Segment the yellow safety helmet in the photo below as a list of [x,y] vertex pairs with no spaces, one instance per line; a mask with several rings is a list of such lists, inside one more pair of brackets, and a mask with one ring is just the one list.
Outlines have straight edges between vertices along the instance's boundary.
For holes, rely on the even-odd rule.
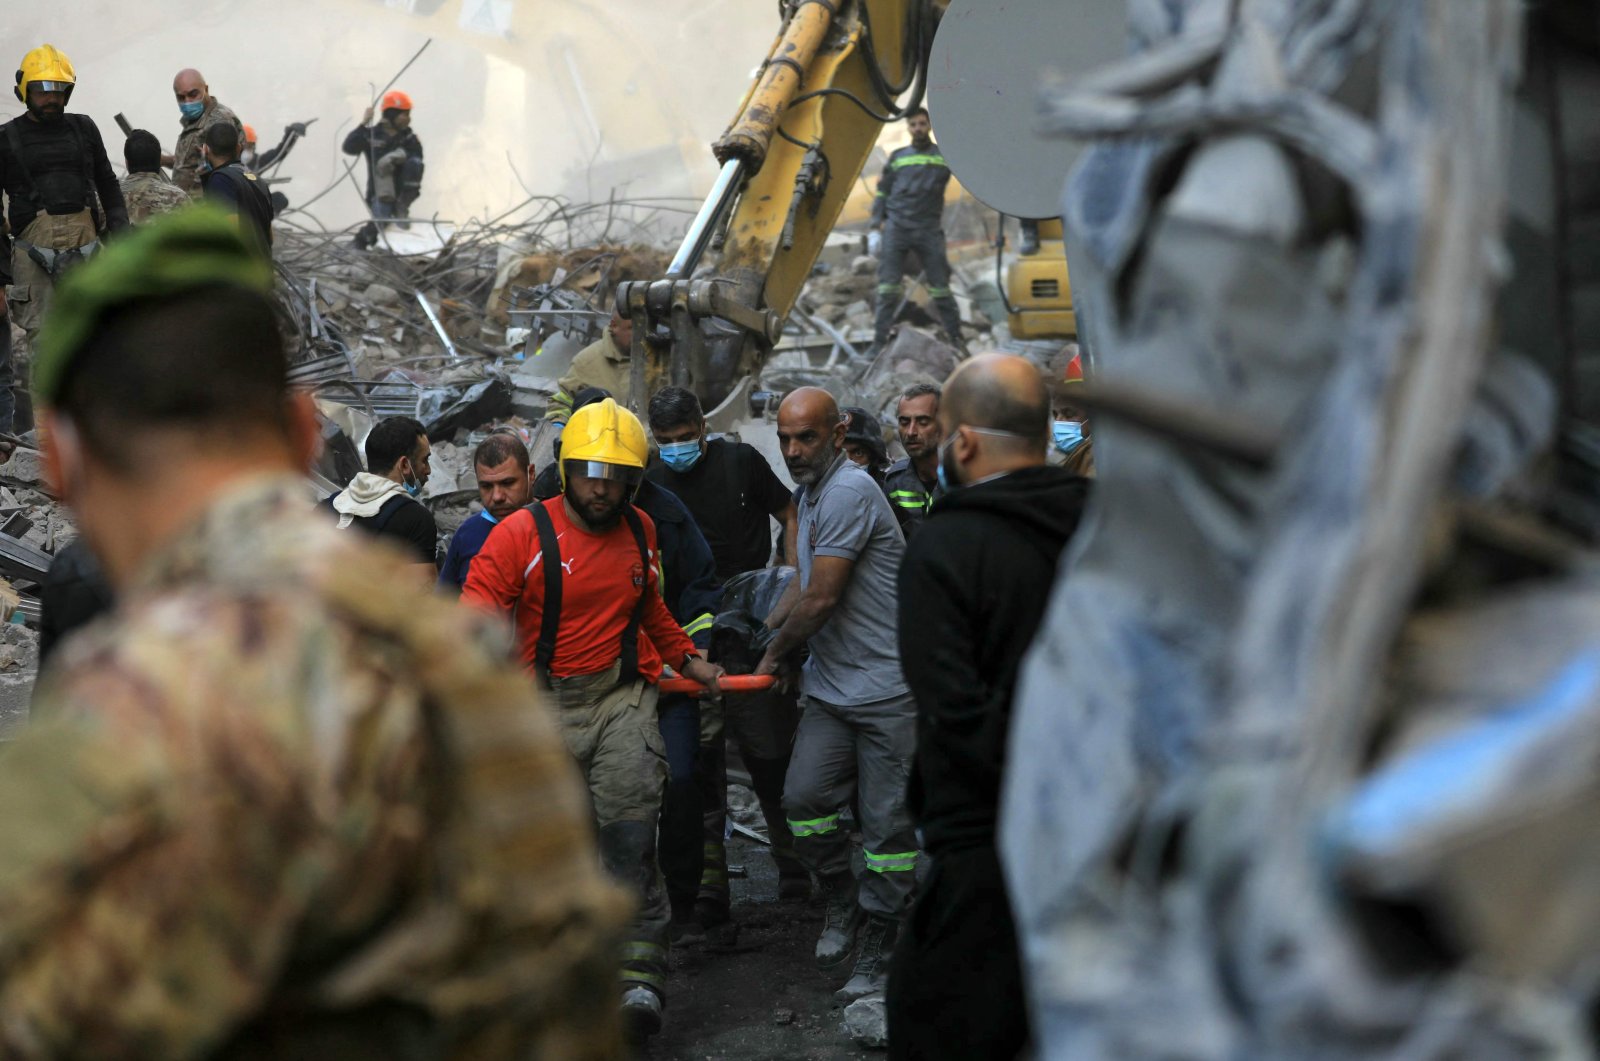
[[560,474],[562,486],[566,487],[569,475],[620,480],[628,484],[630,496],[643,478],[649,447],[644,427],[632,412],[618,405],[613,398],[606,399],[583,406],[572,414],[561,436]]
[[36,85],[47,91],[63,91],[69,99],[76,82],[75,71],[69,59],[53,45],[45,44],[26,53],[15,76],[16,83],[15,92],[18,99],[26,105],[28,88]]

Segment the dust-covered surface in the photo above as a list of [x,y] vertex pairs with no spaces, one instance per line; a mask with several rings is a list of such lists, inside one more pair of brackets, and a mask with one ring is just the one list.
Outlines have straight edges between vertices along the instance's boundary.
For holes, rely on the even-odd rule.
[[730,866],[743,866],[748,876],[731,882],[739,939],[729,950],[714,950],[705,945],[673,948],[664,1028],[638,1056],[653,1061],[850,1061],[875,1055],[856,1047],[843,1030],[844,1007],[832,994],[848,977],[849,965],[828,974],[816,969],[812,953],[824,918],[820,903],[778,902],[776,869],[764,845],[736,836],[727,846]]

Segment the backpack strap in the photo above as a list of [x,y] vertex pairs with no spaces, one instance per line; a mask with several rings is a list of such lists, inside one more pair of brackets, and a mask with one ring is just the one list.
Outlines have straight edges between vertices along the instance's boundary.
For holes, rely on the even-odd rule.
[[370,527],[373,534],[381,534],[391,521],[405,506],[407,502],[421,504],[406,494],[398,494],[386,501],[374,517]]
[[90,121],[86,115],[74,114],[67,114],[68,123],[80,155],[83,171],[85,202],[86,208],[90,210],[93,223],[97,234],[105,234],[107,221],[100,198],[95,176],[95,167],[89,138],[84,134],[83,122]]
[[646,598],[650,590],[648,577],[650,565],[649,551],[643,527],[636,508],[630,503],[624,509],[624,517],[633,535],[639,551],[643,581],[639,597],[621,640],[621,675],[624,681],[632,681],[639,675],[638,639]]
[[543,504],[535,503],[526,507],[534,519],[540,545],[545,586],[539,637],[536,645],[535,664],[537,671],[548,684],[550,663],[553,659],[558,635],[562,602],[562,569],[557,536],[553,522]]
[[27,164],[19,134],[13,122],[6,122],[5,131],[12,157],[22,180],[24,198],[34,207],[36,214],[45,211],[37,193],[35,181]]

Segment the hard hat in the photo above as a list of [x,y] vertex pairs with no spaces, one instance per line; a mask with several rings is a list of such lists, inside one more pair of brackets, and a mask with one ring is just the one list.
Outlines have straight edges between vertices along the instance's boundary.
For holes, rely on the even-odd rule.
[[412,111],[412,101],[408,94],[398,90],[391,90],[384,95],[381,102],[380,111],[387,111],[392,109],[406,111]]
[[569,475],[620,480],[628,484],[630,495],[642,479],[649,450],[649,446],[643,425],[631,411],[617,405],[614,399],[607,398],[574,411],[563,432],[560,471],[562,486],[566,487]]
[[875,460],[887,460],[887,454],[882,427],[877,418],[867,409],[859,407],[848,407],[843,410],[847,422],[845,442],[852,442],[866,446]]
[[253,144],[257,143],[257,135],[253,127],[248,124],[243,124],[242,127],[244,136],[243,138],[245,143]]
[[76,82],[75,72],[69,59],[53,45],[45,44],[26,53],[15,76],[16,83],[15,92],[18,99],[26,105],[29,87],[37,86],[46,91],[63,91],[69,99]]

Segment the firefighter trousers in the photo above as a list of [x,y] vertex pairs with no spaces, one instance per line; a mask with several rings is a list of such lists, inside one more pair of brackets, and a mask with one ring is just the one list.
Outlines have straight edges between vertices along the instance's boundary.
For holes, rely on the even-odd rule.
[[550,679],[562,736],[584,777],[592,803],[602,861],[607,872],[636,893],[640,908],[630,927],[620,975],[625,986],[646,985],[665,997],[669,911],[666,888],[657,859],[657,826],[668,767],[657,718],[658,690],[638,676],[627,682],[620,680],[620,662],[605,671],[589,675]]
[[951,289],[951,268],[946,255],[946,238],[941,228],[907,228],[888,223],[884,229],[879,262],[874,343],[880,350],[886,343],[904,299],[905,258],[908,252],[915,252],[921,263],[929,294],[943,326],[953,343],[962,342],[960,313]]
[[841,810],[855,797],[860,814],[865,872],[858,890],[858,902],[865,912],[898,920],[906,913],[914,887],[918,847],[905,796],[915,744],[915,702],[909,695],[860,705],[838,706],[810,697],[802,697],[802,712],[785,785],[784,807],[799,859],[813,872],[830,881],[850,872],[850,838],[840,823]]

